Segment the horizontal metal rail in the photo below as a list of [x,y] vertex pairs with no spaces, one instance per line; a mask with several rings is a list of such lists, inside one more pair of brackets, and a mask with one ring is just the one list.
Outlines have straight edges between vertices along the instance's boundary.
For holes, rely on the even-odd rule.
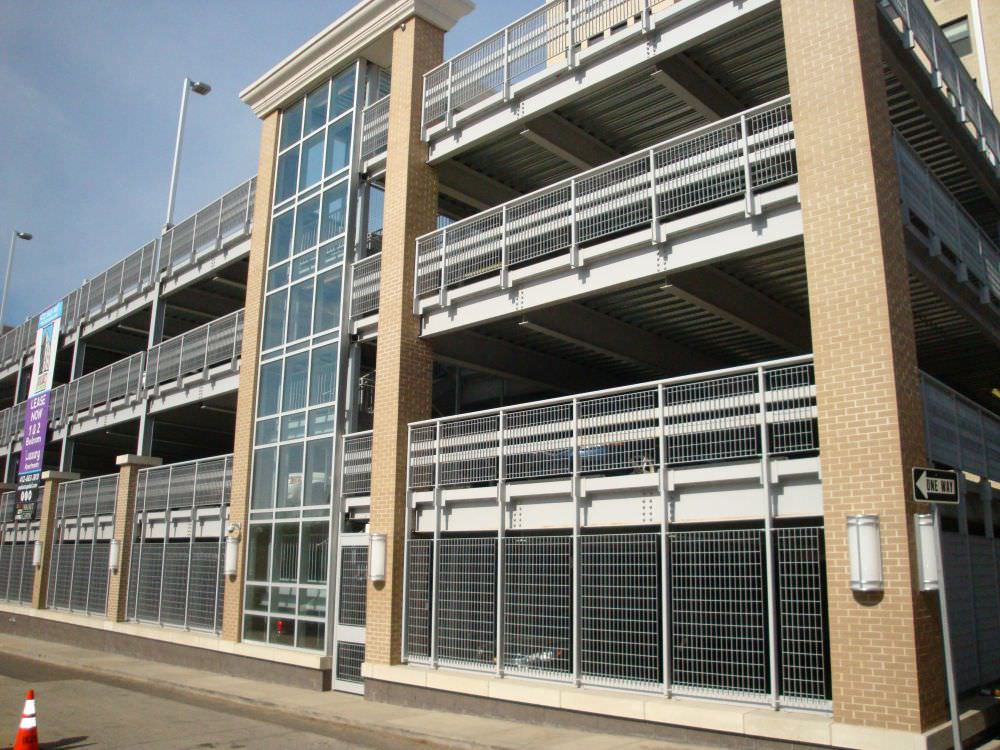
[[1000,303],[1000,247],[988,236],[950,193],[935,177],[902,137],[896,134],[894,142],[905,220],[911,221],[914,215],[923,223],[933,244],[932,251],[940,254],[942,244],[953,254],[957,262],[956,273],[974,276],[984,301],[989,301],[989,294]]
[[937,88],[957,119],[995,170],[1000,170],[1000,122],[931,13],[922,0],[879,0],[876,5],[901,34],[904,47],[910,49],[918,63],[927,70],[933,85]]
[[177,381],[188,375],[201,373],[207,378],[210,368],[223,363],[230,363],[235,367],[241,351],[244,311],[239,310],[228,315],[163,342],[148,351],[146,358],[145,389],[152,390],[165,383]]
[[365,317],[378,311],[379,305],[381,258],[381,252],[354,262],[353,266],[351,296],[351,315],[352,319]]
[[388,141],[389,95],[387,95],[363,109],[362,117],[361,161],[365,162],[387,151]]
[[797,175],[793,121],[789,101],[786,97],[701,128],[454,223],[417,239],[415,286],[416,299],[438,292],[444,305],[447,289],[481,278],[497,276],[501,288],[507,288],[510,269],[566,253],[576,266],[579,246],[652,225],[654,236],[660,220],[742,197],[748,214],[754,210],[755,193],[790,179]]
[[1000,481],[1000,415],[987,410],[925,373],[921,373],[923,406],[928,459],[942,465],[969,472],[994,481]]
[[655,0],[551,0],[425,74],[422,117],[424,130],[442,121],[451,124],[454,114],[491,98],[508,98],[512,86],[548,68],[557,66],[574,67],[579,49],[599,44],[630,24],[641,24],[647,31],[651,26],[651,12],[674,3]]
[[142,383],[145,356],[145,352],[139,352],[131,356],[95,371],[54,389],[50,402],[50,410],[49,419],[54,423],[61,423],[83,412],[121,400],[127,401],[138,397]]
[[[592,473],[652,471],[661,466],[753,458],[765,452],[775,456],[813,452],[819,449],[816,422],[815,382],[811,357],[806,356],[532,403],[517,406],[414,423],[409,426],[409,486],[413,489],[498,482],[501,476],[509,481]],[[661,435],[667,455],[660,456]]]
[[344,496],[370,494],[371,486],[372,458],[372,431],[358,432],[343,436],[343,487],[342,492]]

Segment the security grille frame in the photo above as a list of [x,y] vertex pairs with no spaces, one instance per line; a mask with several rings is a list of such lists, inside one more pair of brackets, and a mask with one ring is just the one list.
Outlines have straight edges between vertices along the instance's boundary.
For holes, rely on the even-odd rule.
[[46,601],[48,608],[101,616],[106,615],[110,551],[115,519],[119,473],[61,483],[58,487]]
[[128,585],[126,616],[129,621],[215,633],[221,631],[224,582],[225,529],[227,521],[231,486],[232,454],[140,470],[137,483],[135,516]]
[[38,538],[41,510],[41,502],[37,503],[32,521],[15,521],[17,493],[12,491],[0,494],[0,599],[10,602],[28,604],[32,603],[32,598],[35,570],[33,563],[34,544]]

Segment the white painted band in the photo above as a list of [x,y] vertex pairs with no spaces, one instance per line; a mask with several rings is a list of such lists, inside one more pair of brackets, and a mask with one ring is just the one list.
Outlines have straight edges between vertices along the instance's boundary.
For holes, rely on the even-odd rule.
[[36,729],[36,720],[34,716],[28,717],[26,716],[21,719],[20,725],[20,729]]
[[25,701],[25,704],[23,714],[28,715],[34,716],[36,712],[35,700],[30,699]]

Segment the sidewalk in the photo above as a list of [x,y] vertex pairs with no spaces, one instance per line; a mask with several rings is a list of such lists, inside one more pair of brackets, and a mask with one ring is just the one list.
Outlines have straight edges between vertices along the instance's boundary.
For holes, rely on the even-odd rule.
[[184,696],[206,698],[234,706],[274,712],[283,716],[321,723],[329,727],[377,735],[380,745],[395,737],[399,747],[420,746],[433,749],[470,748],[485,750],[519,750],[525,748],[544,747],[549,750],[691,750],[694,746],[644,739],[594,733],[369,702],[358,696],[332,692],[321,692],[275,685],[74,647],[68,645],[0,634],[0,648],[6,653],[106,677],[141,688],[147,686]]

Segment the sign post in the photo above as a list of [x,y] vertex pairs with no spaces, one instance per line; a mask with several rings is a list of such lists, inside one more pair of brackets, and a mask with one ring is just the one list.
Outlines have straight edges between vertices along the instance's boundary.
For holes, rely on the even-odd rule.
[[940,505],[958,505],[960,501],[960,484],[957,472],[950,470],[943,470],[913,466],[913,492],[915,501],[932,503],[935,531],[935,550],[938,563],[938,594],[943,636],[943,641],[948,698],[954,748],[958,750],[962,748],[960,717],[954,668],[947,600],[946,579],[943,552]]
[[62,301],[39,316],[25,416],[22,445],[18,471],[17,503],[16,516],[17,520],[31,520],[38,502],[45,447],[47,437],[49,402],[59,341],[62,310]]

